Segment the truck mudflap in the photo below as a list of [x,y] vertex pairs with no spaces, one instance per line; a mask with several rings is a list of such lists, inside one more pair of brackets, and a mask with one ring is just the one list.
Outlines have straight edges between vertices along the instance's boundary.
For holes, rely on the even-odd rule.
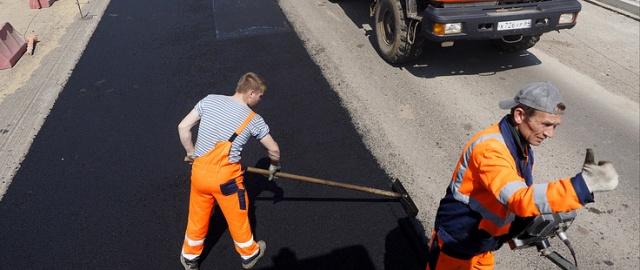
[[[569,29],[575,26],[575,16],[572,23],[559,24],[560,14],[574,13],[576,17],[581,8],[581,4],[576,0],[548,0],[526,3],[479,5],[465,5],[438,7],[431,6],[423,11],[422,33],[426,39],[440,42],[458,40],[476,40],[499,39],[505,36],[522,35],[537,35],[556,30]],[[461,33],[438,35],[433,33],[433,26],[437,23],[461,23],[462,29]],[[508,24],[516,25],[521,29],[509,29]],[[506,29],[498,29],[499,26]]]

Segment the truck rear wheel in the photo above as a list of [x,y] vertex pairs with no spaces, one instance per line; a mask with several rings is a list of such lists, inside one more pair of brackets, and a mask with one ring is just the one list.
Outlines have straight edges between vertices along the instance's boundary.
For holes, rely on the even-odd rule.
[[526,36],[518,35],[520,36],[506,36],[501,39],[495,40],[494,41],[495,46],[501,51],[506,52],[517,52],[525,50],[530,48],[534,46],[540,39],[540,35]]
[[419,54],[418,48],[409,42],[409,21],[405,17],[400,0],[379,0],[375,7],[374,17],[374,21],[377,44],[379,54],[389,63],[396,64],[406,62],[412,59]]

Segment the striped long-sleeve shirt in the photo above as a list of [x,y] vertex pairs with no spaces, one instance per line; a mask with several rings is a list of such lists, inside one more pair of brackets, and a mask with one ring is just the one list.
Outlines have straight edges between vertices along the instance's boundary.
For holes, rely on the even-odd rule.
[[[246,104],[242,104],[234,100],[230,96],[218,95],[209,95],[197,103],[195,107],[201,117],[199,126],[194,155],[197,156],[202,156],[212,149],[217,142],[228,140],[235,131],[242,123],[252,110]],[[233,163],[239,162],[241,158],[241,152],[244,145],[252,136],[259,140],[269,134],[269,128],[262,117],[256,114],[248,125],[240,135],[233,141],[229,157],[229,161]]]

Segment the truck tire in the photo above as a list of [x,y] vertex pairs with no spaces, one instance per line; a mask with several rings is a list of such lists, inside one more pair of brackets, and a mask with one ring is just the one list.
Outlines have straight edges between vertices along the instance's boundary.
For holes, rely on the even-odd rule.
[[420,46],[414,46],[408,41],[409,22],[406,18],[400,0],[379,0],[375,7],[374,20],[375,33],[377,44],[377,48],[379,53],[383,59],[390,63],[395,64],[403,63],[413,59],[421,52],[415,49]]
[[501,51],[506,52],[516,52],[523,51],[532,47],[540,40],[540,35],[535,35],[531,36],[507,36],[500,39],[494,41],[495,46]]

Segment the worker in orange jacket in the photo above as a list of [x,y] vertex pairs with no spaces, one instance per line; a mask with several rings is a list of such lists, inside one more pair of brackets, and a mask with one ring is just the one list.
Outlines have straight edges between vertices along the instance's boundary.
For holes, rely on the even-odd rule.
[[[241,76],[233,96],[209,95],[198,102],[193,110],[177,125],[181,142],[186,152],[185,162],[193,163],[192,168],[188,221],[180,259],[185,270],[199,269],[199,258],[202,253],[212,211],[215,203],[219,205],[228,224],[230,233],[237,251],[241,257],[243,269],[251,269],[264,254],[267,244],[263,241],[254,241],[248,217],[249,202],[243,181],[243,173],[239,161],[243,146],[252,137],[258,139],[267,150],[271,163],[269,169],[269,180],[274,179],[274,174],[279,170],[280,151],[278,145],[270,135],[268,126],[262,117],[254,112],[251,108],[257,105],[266,90],[266,85],[261,77],[253,72]],[[192,141],[191,129],[199,122],[198,138],[195,147]]]
[[516,217],[531,217],[543,214],[571,211],[593,201],[593,192],[614,190],[618,183],[618,174],[611,163],[585,164],[580,173],[573,177],[568,177],[549,182],[533,184],[532,169],[534,161],[532,146],[539,146],[545,139],[553,137],[555,130],[560,123],[565,106],[557,88],[549,82],[537,82],[526,85],[513,99],[500,102],[500,107],[512,111],[501,121],[474,135],[466,144],[453,173],[451,181],[437,211],[434,229],[430,243],[427,269],[435,270],[446,269],[493,269],[494,265],[493,251],[498,249],[511,237],[510,230],[512,222]]

